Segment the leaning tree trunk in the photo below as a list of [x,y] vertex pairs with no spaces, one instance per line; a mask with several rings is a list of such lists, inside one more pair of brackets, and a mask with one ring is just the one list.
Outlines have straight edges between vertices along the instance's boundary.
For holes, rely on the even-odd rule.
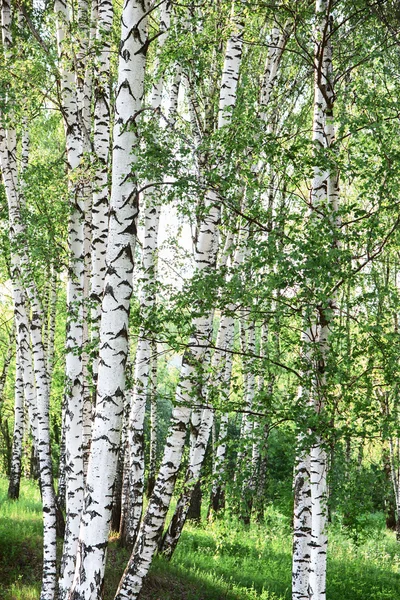
[[[135,600],[141,591],[143,580],[150,567],[164,524],[182,457],[186,434],[186,428],[190,419],[191,407],[198,386],[197,375],[198,368],[204,359],[212,334],[213,313],[203,317],[198,317],[193,320],[193,332],[189,341],[189,346],[183,358],[181,376],[176,395],[176,405],[173,412],[163,459],[157,480],[130,559],[121,581],[115,598],[119,600],[127,598]],[[205,216],[200,224],[195,253],[196,268],[200,272],[211,272],[215,269],[218,249],[218,226],[220,219],[220,204],[214,191],[207,195],[205,203]],[[242,51],[242,26],[240,21],[236,23],[237,29],[228,41],[221,85],[218,125],[220,129],[230,121],[230,111],[235,103],[237,83]]]
[[[129,445],[129,482],[130,494],[128,520],[124,527],[125,535],[124,545],[132,549],[139,528],[143,507],[144,479],[144,435],[143,431],[146,405],[150,380],[152,325],[156,301],[155,292],[155,282],[157,266],[156,254],[160,213],[160,198],[154,187],[147,187],[143,195],[145,232],[144,230],[143,252],[140,278],[142,287],[140,297],[141,320],[142,324],[139,334],[135,362],[134,385],[132,393],[130,418],[128,431]],[[162,47],[166,40],[170,22],[172,4],[169,0],[162,3],[160,9],[160,31],[163,32],[159,39],[158,52]],[[156,115],[160,109],[165,78],[161,77],[153,84],[151,99],[151,107]],[[159,65],[156,60],[156,70]]]
[[[158,363],[157,342],[154,336],[151,340],[151,358],[150,377],[148,385],[150,400],[150,437],[149,464],[146,493],[149,499],[154,489],[156,477],[157,445],[158,414],[157,411],[158,400],[157,393]],[[175,69],[175,74],[170,93],[170,104],[168,118],[168,123],[171,128],[175,125],[178,107],[178,100],[181,78],[181,68],[177,65]],[[155,259],[154,266],[154,277],[156,280],[157,274],[157,259]],[[153,293],[153,300],[155,303],[155,298]]]
[[[224,400],[228,400],[230,391],[232,367],[232,355],[234,339],[235,320],[232,315],[236,310],[236,306],[231,303],[228,307],[227,313],[222,315],[217,339],[216,348],[213,357],[213,371],[215,379],[211,381],[211,387],[210,391],[214,396],[214,385],[216,393],[222,396]],[[220,424],[215,458],[213,468],[213,478],[210,501],[209,516],[213,513],[216,513],[225,507],[224,479],[225,475],[227,443],[227,435],[229,418],[227,413],[222,413],[220,420]],[[243,243],[245,240],[241,232],[238,237],[238,246],[235,252],[233,262],[233,270],[235,271],[241,264],[244,258]],[[233,243],[233,237],[228,234],[223,255],[227,261],[229,250]]]
[[166,557],[171,558],[180,537],[190,507],[193,491],[199,482],[200,472],[203,462],[212,426],[213,418],[213,412],[211,408],[206,408],[203,413],[201,423],[187,472],[185,478],[185,487],[178,501],[173,517],[163,540],[161,547],[161,551]]
[[[170,560],[181,535],[186,520],[189,516],[193,495],[201,493],[199,486],[201,469],[204,461],[208,443],[214,420],[214,412],[211,407],[216,393],[220,393],[228,397],[232,365],[232,357],[231,353],[234,339],[234,319],[230,316],[225,315],[221,318],[216,343],[216,348],[212,360],[212,370],[215,374],[208,383],[207,398],[208,407],[202,412],[201,421],[197,426],[197,431],[191,447],[189,462],[185,477],[184,488],[178,500],[176,508],[160,547],[161,552]],[[227,433],[222,432],[223,438]],[[224,418],[221,422],[223,428]]]
[[153,491],[155,483],[156,475],[157,447],[158,416],[157,379],[157,359],[157,344],[156,340],[152,340],[151,347],[151,364],[149,390],[150,402],[150,438],[149,461],[149,466],[146,491],[146,494],[149,499]]

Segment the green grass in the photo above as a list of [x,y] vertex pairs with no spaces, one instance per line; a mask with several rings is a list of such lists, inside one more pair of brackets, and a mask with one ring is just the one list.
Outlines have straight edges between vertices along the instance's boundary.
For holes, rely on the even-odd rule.
[[[245,528],[232,518],[198,527],[187,525],[171,563],[159,558],[155,560],[142,595],[142,600],[290,600],[291,541],[290,522],[270,506],[265,525]],[[400,597],[400,550],[393,533],[385,531],[380,515],[367,518],[365,531],[357,544],[352,539],[347,539],[338,522],[332,527],[330,532],[327,600],[395,600]],[[29,482],[23,482],[21,499],[16,503],[6,500],[7,482],[0,479],[0,600],[35,600],[39,597],[41,550],[41,523],[40,500],[37,486]],[[128,557],[126,552],[120,549],[115,540],[110,543],[106,575],[105,600],[112,600],[114,594]]]
[[25,481],[22,487],[22,498],[17,502],[8,500],[7,495],[8,482],[1,478],[0,486],[0,600],[36,600],[39,596],[40,589],[42,542],[42,527],[41,504],[37,483]]

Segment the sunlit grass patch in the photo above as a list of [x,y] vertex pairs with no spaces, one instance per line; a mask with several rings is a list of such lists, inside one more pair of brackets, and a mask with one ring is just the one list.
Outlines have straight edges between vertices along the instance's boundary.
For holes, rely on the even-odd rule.
[[[141,600],[290,600],[291,568],[291,524],[288,518],[271,506],[267,510],[264,524],[245,527],[232,515],[199,526],[187,523],[171,563],[160,557],[155,558],[141,596]],[[327,596],[329,600],[394,600],[400,597],[400,545],[396,542],[394,534],[385,530],[382,515],[370,515],[365,517],[366,525],[361,535],[353,536],[337,522],[331,527],[329,536]],[[38,600],[40,589],[42,553],[42,521],[40,495],[36,482],[23,482],[20,501],[8,501],[7,496],[7,481],[0,479],[0,600]],[[105,583],[104,600],[112,600],[130,553],[118,547],[117,535],[110,536]]]
[[1,478],[0,483],[0,579],[1,583],[0,596],[2,600],[35,600],[39,597],[42,559],[42,519],[40,495],[37,482],[23,480],[21,487],[21,495],[18,501],[7,499],[8,482]]
[[22,581],[11,585],[8,590],[3,589],[0,593],[0,598],[6,600],[38,600],[40,593],[40,583],[32,584],[24,584]]

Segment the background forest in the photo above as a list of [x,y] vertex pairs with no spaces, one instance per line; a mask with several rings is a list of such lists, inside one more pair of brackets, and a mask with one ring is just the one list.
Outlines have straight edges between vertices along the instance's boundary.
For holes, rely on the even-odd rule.
[[400,485],[399,357],[400,275],[400,149],[399,138],[400,8],[394,0],[338,0],[173,2],[142,0],[1,0],[0,93],[0,455],[0,579],[5,582],[0,598],[28,600],[171,599],[358,600],[392,600],[399,595]]

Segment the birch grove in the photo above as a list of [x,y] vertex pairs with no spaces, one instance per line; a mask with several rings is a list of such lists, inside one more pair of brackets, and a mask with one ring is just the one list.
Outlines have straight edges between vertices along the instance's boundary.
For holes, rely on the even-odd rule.
[[[17,507],[38,475],[43,521],[41,600],[135,599],[150,594],[174,594],[157,581],[159,568],[184,570],[188,543],[203,553],[197,535],[213,535],[214,571],[235,548],[229,537],[236,527],[248,547],[255,531],[265,532],[267,548],[277,519],[286,524],[282,556],[288,553],[291,530],[291,600],[326,600],[331,575],[327,567],[328,536],[342,534],[360,545],[370,513],[383,513],[400,532],[398,372],[400,287],[398,198],[397,13],[389,0],[370,6],[344,0],[269,4],[236,0],[205,3],[140,0],[56,0],[52,3],[0,1],[1,29],[0,78],[0,276],[0,480],[7,477],[6,494]],[[286,579],[273,588],[269,579],[253,585],[255,594],[287,594],[290,557],[285,557]]]

